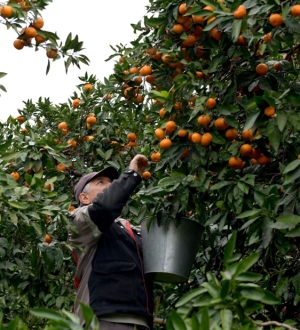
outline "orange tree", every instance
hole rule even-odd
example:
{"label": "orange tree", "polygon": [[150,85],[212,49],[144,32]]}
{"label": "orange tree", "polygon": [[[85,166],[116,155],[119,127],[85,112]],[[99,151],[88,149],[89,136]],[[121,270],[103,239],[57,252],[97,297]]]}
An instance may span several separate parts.
{"label": "orange tree", "polygon": [[[42,17],[42,12],[53,0],[10,0],[0,3],[0,24],[2,24],[8,29],[12,29],[16,32],[16,36],[15,40],[12,40],[12,46],[16,48],[16,50],[20,50],[26,47],[34,48],[36,51],[41,49],[45,50],[45,54],[48,58],[46,73],[48,73],[50,69],[51,59],[56,60],[60,59],[61,57],[65,58],[65,69],[67,73],[70,64],[75,65],[80,68],[80,63],[88,64],[89,60],[84,54],[77,54],[82,50],[83,42],[79,42],[77,34],[73,39],[71,32],[68,36],[65,43],[59,42],[59,38],[54,32],[44,30],[44,21]],[[0,89],[6,92],[5,86],[0,85]],[[6,74],[0,71],[0,79]]]}
{"label": "orange tree", "polygon": [[[298,326],[300,293],[299,236],[300,211],[299,204],[299,76],[299,6],[296,1],[255,0],[247,1],[150,1],[147,18],[132,27],[140,33],[130,47],[116,46],[111,58],[118,57],[113,73],[102,82],[85,74],[73,95],[65,104],[54,105],[46,98],[33,105],[29,100],[17,119],[10,118],[1,128],[1,250],[1,271],[6,275],[1,288],[5,295],[1,307],[8,321],[17,312],[33,326],[36,319],[27,315],[29,306],[70,307],[74,291],[69,279],[75,266],[69,261],[66,227],[70,204],[76,207],[71,190],[81,174],[110,164],[122,171],[135,153],[144,153],[151,161],[151,166],[145,175],[142,188],[134,195],[123,212],[123,216],[138,222],[147,216],[149,226],[154,217],[160,222],[188,217],[203,224],[205,231],[189,282],[177,286],[157,287],[161,304],[170,316],[167,323],[168,329],[254,329],[265,326],[294,329]],[[47,233],[52,241],[45,244]]]}

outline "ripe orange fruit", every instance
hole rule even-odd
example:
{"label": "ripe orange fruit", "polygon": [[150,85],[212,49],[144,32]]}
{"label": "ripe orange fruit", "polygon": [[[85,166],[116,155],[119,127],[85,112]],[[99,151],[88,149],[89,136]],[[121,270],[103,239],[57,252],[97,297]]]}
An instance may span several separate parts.
{"label": "ripe orange fruit", "polygon": [[268,71],[268,66],[264,63],[259,63],[256,67],[256,73],[260,75],[265,75]]}
{"label": "ripe orange fruit", "polygon": [[166,108],[161,108],[159,112],[160,117],[163,118],[164,117],[166,112],[165,109]]}
{"label": "ripe orange fruit", "polygon": [[139,72],[139,68],[137,67],[132,67],[129,69],[129,73],[138,73]]}
{"label": "ripe orange fruit", "polygon": [[259,150],[255,149],[256,148],[252,148],[252,150],[250,156],[252,159],[258,159],[260,155],[260,154]]}
{"label": "ripe orange fruit", "polygon": [[72,103],[72,107],[74,108],[78,108],[80,105],[80,99],[74,99]]}
{"label": "ripe orange fruit", "polygon": [[190,151],[187,147],[183,152],[180,157],[180,159],[183,159],[188,157],[190,153]]}
{"label": "ripe orange fruit", "polygon": [[94,116],[88,116],[86,120],[87,123],[91,125],[93,125],[97,122],[97,118]]}
{"label": "ripe orange fruit", "polygon": [[35,38],[33,37],[37,36],[37,32],[35,28],[33,27],[27,27],[24,32],[25,33],[25,37],[28,38]]}
{"label": "ripe orange fruit", "polygon": [[218,28],[214,28],[210,31],[209,35],[214,39],[217,41],[219,41],[221,38],[222,32],[217,29]]}
{"label": "ripe orange fruit", "polygon": [[25,121],[25,117],[23,116],[20,116],[16,117],[16,119],[18,122],[23,123]]}
{"label": "ripe orange fruit", "polygon": [[273,116],[275,113],[275,108],[271,106],[268,106],[268,107],[264,109],[264,114],[269,117]]}
{"label": "ripe orange fruit", "polygon": [[212,11],[213,13],[214,9],[213,7],[206,5],[208,6],[206,6],[202,9],[205,10]]}
{"label": "ripe orange fruit", "polygon": [[164,129],[158,128],[155,130],[155,136],[160,140],[162,140],[163,139],[165,134],[163,130]]}
{"label": "ripe orange fruit", "polygon": [[151,160],[155,162],[159,162],[160,160],[160,156],[161,156],[160,152],[154,152],[153,154],[152,152],[150,159],[151,157]]}
{"label": "ripe orange fruit", "polygon": [[140,70],[140,75],[142,76],[146,76],[151,74],[152,72],[152,68],[148,65],[143,66]]}
{"label": "ripe orange fruit", "polygon": [[66,170],[66,166],[61,163],[59,163],[56,167],[57,170],[61,171],[65,171]]}
{"label": "ripe orange fruit", "polygon": [[178,10],[179,14],[183,15],[187,13],[186,12],[191,8],[188,7],[187,9],[186,4],[187,3],[183,3],[179,6]]}
{"label": "ripe orange fruit", "polygon": [[234,18],[239,19],[244,18],[242,17],[246,16],[247,12],[246,8],[242,5],[241,4],[233,14]]}
{"label": "ripe orange fruit", "polygon": [[245,46],[247,45],[247,41],[245,37],[242,35],[240,35],[237,40],[237,44],[241,46]]}
{"label": "ripe orange fruit", "polygon": [[223,130],[228,128],[228,124],[226,122],[224,118],[219,118],[214,121],[214,126],[215,126],[217,130]]}
{"label": "ripe orange fruit", "polygon": [[16,182],[20,177],[19,173],[17,172],[13,172],[10,174],[14,179]]}
{"label": "ripe orange fruit", "polygon": [[179,137],[183,138],[187,136],[188,134],[188,132],[184,129],[180,129],[177,134]]}
{"label": "ripe orange fruit", "polygon": [[144,100],[144,96],[142,94],[138,94],[136,97],[136,101],[139,103],[143,103]]}
{"label": "ripe orange fruit", "polygon": [[12,7],[8,6],[3,6],[1,9],[1,16],[5,18],[6,18],[10,17],[13,13],[13,11]]}
{"label": "ripe orange fruit", "polygon": [[253,139],[252,128],[249,129],[245,131],[243,131],[241,135],[243,139],[247,140],[251,140]]}
{"label": "ripe orange fruit", "polygon": [[52,239],[50,235],[48,234],[46,234],[45,237],[45,242],[49,244],[52,242]]}
{"label": "ripe orange fruit", "polygon": [[84,135],[83,140],[88,142],[94,139],[94,136],[85,136]]}
{"label": "ripe orange fruit", "polygon": [[35,38],[36,44],[40,44],[46,41],[46,39],[39,35],[38,34]]}
{"label": "ripe orange fruit", "polygon": [[178,34],[182,34],[184,31],[184,27],[180,24],[175,24],[173,27],[173,29],[174,33]]}
{"label": "ripe orange fruit", "polygon": [[269,33],[268,33],[263,36],[263,40],[267,43],[271,42],[272,34],[270,31]]}
{"label": "ripe orange fruit", "polygon": [[21,6],[23,10],[28,11],[30,10],[31,6],[28,0],[22,0],[21,2]]}
{"label": "ripe orange fruit", "polygon": [[269,18],[269,22],[273,27],[277,27],[282,25],[284,21],[283,22],[283,18],[281,14],[275,13],[276,14],[271,14],[271,16]]}
{"label": "ripe orange fruit", "polygon": [[206,107],[209,109],[213,109],[216,105],[217,103],[215,99],[213,98],[208,98],[206,102]]}
{"label": "ripe orange fruit", "polygon": [[47,185],[46,184],[45,189],[47,189],[49,191],[55,190],[54,189],[54,183],[51,183]]}
{"label": "ripe orange fruit", "polygon": [[142,178],[145,180],[149,180],[151,176],[151,173],[148,171],[146,171],[142,173]]}
{"label": "ripe orange fruit", "polygon": [[257,158],[257,163],[261,165],[264,165],[270,162],[271,160],[271,158],[267,157],[263,154],[259,154],[261,155]]}
{"label": "ripe orange fruit", "polygon": [[232,128],[230,129],[228,129],[225,134],[225,135],[227,139],[232,141],[233,140],[237,138],[238,136],[238,131],[236,129]]}
{"label": "ripe orange fruit", "polygon": [[132,142],[134,142],[135,141],[137,137],[136,134],[131,132],[132,133],[128,133],[127,135],[127,139]]}
{"label": "ripe orange fruit", "polygon": [[57,54],[57,49],[53,49],[55,48],[51,49],[47,49],[46,51],[46,54],[48,58],[54,58]]}
{"label": "ripe orange fruit", "polygon": [[170,139],[166,138],[162,140],[161,141],[159,144],[161,149],[165,150],[169,149],[172,145],[172,141]]}
{"label": "ripe orange fruit", "polygon": [[121,57],[119,58],[119,62],[124,63],[124,59],[125,58]]}
{"label": "ripe orange fruit", "polygon": [[93,89],[93,85],[88,83],[89,84],[85,84],[84,86],[84,90],[87,91],[91,91]]}
{"label": "ripe orange fruit", "polygon": [[241,169],[243,165],[242,159],[238,157],[231,157],[228,162],[229,166],[234,169]]}
{"label": "ripe orange fruit", "polygon": [[145,79],[149,84],[153,84],[155,80],[156,77],[153,75],[147,75]]}
{"label": "ripe orange fruit", "polygon": [[77,141],[75,140],[68,140],[67,143],[68,144],[73,148],[76,147],[77,143]]}
{"label": "ripe orange fruit", "polygon": [[205,133],[204,133],[201,140],[201,145],[203,146],[207,146],[211,144],[212,140],[213,137],[212,137],[211,133],[207,133],[209,132]]}
{"label": "ripe orange fruit", "polygon": [[201,144],[202,136],[198,133],[194,133],[191,135],[191,139],[193,143],[197,144]]}
{"label": "ripe orange fruit", "polygon": [[61,130],[69,128],[68,127],[66,122],[62,122],[58,124],[58,129]]}
{"label": "ripe orange fruit", "polygon": [[252,146],[249,144],[243,144],[240,148],[240,153],[244,156],[250,156],[252,153]]}
{"label": "ripe orange fruit", "polygon": [[71,205],[68,210],[70,212],[74,211],[75,210],[75,206],[73,205]]}
{"label": "ripe orange fruit", "polygon": [[176,129],[177,126],[175,122],[173,121],[168,121],[166,124],[166,128],[167,132],[173,133]]}
{"label": "ripe orange fruit", "polygon": [[38,17],[32,24],[34,28],[39,29],[41,29],[44,25],[44,20],[40,17]]}
{"label": "ripe orange fruit", "polygon": [[187,46],[190,47],[194,45],[197,41],[196,37],[194,35],[190,34],[191,35],[188,35],[186,39],[183,40],[182,44],[183,46]]}
{"label": "ripe orange fruit", "polygon": [[300,16],[300,4],[297,4],[293,6],[292,7],[290,11],[292,16]]}
{"label": "ripe orange fruit", "polygon": [[203,126],[207,126],[211,121],[211,120],[210,116],[206,115],[200,115],[197,120],[198,124]]}
{"label": "ripe orange fruit", "polygon": [[280,65],[279,62],[275,62],[277,63],[274,63],[274,67],[276,71],[282,71],[283,70]]}
{"label": "ripe orange fruit", "polygon": [[17,39],[16,39],[13,44],[16,49],[20,50],[25,46],[25,42],[23,40]]}
{"label": "ripe orange fruit", "polygon": [[201,71],[196,71],[196,77],[199,79],[204,79],[205,78],[205,74]]}
{"label": "ripe orange fruit", "polygon": [[204,20],[205,21],[203,16],[193,15],[192,14],[192,18],[194,22],[200,24],[204,24]]}

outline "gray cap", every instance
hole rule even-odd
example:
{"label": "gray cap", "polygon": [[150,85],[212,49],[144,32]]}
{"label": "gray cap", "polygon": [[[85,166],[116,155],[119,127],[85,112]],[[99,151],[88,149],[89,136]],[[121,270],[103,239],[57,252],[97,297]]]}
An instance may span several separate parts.
{"label": "gray cap", "polygon": [[118,171],[115,168],[110,166],[111,167],[107,167],[102,170],[98,172],[92,172],[85,175],[81,178],[77,184],[74,189],[74,194],[75,198],[78,203],[80,202],[79,197],[79,196],[83,190],[87,183],[88,183],[93,179],[98,176],[104,176],[110,178],[112,182],[114,179],[118,179],[119,173],[118,175]]}

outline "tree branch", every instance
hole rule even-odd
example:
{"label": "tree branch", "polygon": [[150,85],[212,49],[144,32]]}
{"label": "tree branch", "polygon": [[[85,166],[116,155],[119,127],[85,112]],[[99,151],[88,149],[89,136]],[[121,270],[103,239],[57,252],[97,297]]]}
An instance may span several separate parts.
{"label": "tree branch", "polygon": [[262,322],[262,323],[254,321],[253,319],[252,321],[253,323],[258,326],[262,327],[271,326],[269,325],[279,326],[285,328],[289,330],[297,330],[297,328],[295,328],[286,324],[277,322],[278,321],[274,321]]}

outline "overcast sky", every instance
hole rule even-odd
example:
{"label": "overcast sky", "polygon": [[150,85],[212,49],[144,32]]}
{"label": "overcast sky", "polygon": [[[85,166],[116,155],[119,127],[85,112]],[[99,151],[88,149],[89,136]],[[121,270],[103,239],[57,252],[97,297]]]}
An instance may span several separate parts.
{"label": "overcast sky", "polygon": [[84,53],[91,60],[90,67],[82,64],[80,70],[76,67],[70,66],[68,74],[65,73],[64,64],[62,59],[51,64],[50,72],[46,75],[47,58],[44,49],[35,52],[34,48],[25,47],[21,50],[15,50],[13,43],[17,36],[13,29],[7,30],[4,25],[0,25],[1,33],[0,72],[6,72],[7,76],[0,79],[0,83],[6,87],[7,93],[0,91],[0,121],[6,121],[9,115],[16,117],[19,109],[23,108],[23,102],[31,98],[35,103],[40,96],[47,97],[54,103],[62,103],[67,101],[80,82],[77,76],[82,76],[86,72],[96,75],[101,81],[112,73],[114,64],[117,58],[104,62],[113,52],[109,45],[114,46],[121,43],[129,45],[136,37],[130,24],[139,22],[146,13],[146,6],[149,0],[111,0],[107,1],[91,0],[54,0],[43,13],[45,24],[43,29],[49,31],[56,32],[60,38],[64,42],[69,32],[72,32],[73,37],[78,34],[79,40],[84,42]]}

